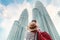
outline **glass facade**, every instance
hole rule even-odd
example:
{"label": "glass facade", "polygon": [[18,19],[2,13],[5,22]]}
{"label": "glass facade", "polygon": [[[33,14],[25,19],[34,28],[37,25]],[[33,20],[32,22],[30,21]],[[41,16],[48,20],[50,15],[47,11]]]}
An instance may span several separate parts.
{"label": "glass facade", "polygon": [[26,28],[25,28],[28,24],[28,14],[27,9],[24,9],[24,10],[21,15],[19,20],[14,22],[13,26],[7,39],[8,40],[24,40],[25,38]]}
{"label": "glass facade", "polygon": [[37,1],[33,10],[33,19],[36,19],[39,25],[39,29],[40,27],[41,31],[45,31],[49,33],[53,39],[54,40],[60,40],[60,37],[53,23],[52,22],[51,18],[49,17],[51,16],[49,16],[47,11],[43,5],[40,1]]}

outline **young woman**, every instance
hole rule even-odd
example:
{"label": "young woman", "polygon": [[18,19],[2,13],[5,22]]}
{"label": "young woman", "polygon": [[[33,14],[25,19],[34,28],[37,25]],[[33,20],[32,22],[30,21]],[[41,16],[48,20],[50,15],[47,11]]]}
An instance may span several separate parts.
{"label": "young woman", "polygon": [[46,32],[42,32],[38,30],[37,21],[36,20],[32,20],[32,21],[28,26],[27,28],[29,31],[27,34],[26,40],[52,40],[51,36]]}

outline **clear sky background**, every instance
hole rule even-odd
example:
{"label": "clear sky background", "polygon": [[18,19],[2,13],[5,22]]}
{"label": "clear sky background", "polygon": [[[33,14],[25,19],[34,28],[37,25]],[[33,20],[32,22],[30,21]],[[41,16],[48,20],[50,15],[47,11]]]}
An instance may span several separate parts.
{"label": "clear sky background", "polygon": [[[33,12],[31,12],[33,7],[36,0],[0,0],[0,40],[6,40],[7,37],[10,31],[15,20],[18,20],[23,9],[26,8],[27,8],[30,14],[29,13],[30,17],[28,18],[31,18],[31,13]],[[60,29],[60,12],[58,15],[58,13],[60,10],[60,0],[38,0],[41,1],[43,3],[47,10],[56,28],[60,36],[60,31],[59,33]]]}

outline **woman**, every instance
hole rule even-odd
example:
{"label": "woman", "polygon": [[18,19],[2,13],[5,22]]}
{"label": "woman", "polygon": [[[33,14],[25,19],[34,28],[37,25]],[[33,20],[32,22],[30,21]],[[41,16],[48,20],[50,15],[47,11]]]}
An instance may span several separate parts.
{"label": "woman", "polygon": [[37,21],[36,20],[32,20],[32,21],[28,26],[27,28],[29,31],[27,34],[26,40],[52,40],[52,39],[48,33],[46,32],[41,32],[38,30]]}

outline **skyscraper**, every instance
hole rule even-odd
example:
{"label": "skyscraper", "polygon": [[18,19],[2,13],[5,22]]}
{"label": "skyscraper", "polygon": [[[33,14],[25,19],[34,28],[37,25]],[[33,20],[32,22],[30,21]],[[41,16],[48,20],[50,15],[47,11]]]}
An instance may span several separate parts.
{"label": "skyscraper", "polygon": [[39,25],[39,29],[40,27],[41,31],[45,31],[49,33],[53,39],[54,40],[60,40],[59,34],[58,33],[53,23],[52,22],[52,21],[47,11],[43,5],[40,1],[37,1],[35,4],[35,6],[32,11],[33,13],[33,19],[36,19]]}
{"label": "skyscraper", "polygon": [[28,24],[28,14],[27,9],[24,9],[24,10],[21,15],[18,21],[15,21],[12,28],[8,37],[7,40],[24,40],[25,36],[26,29],[25,28]]}

